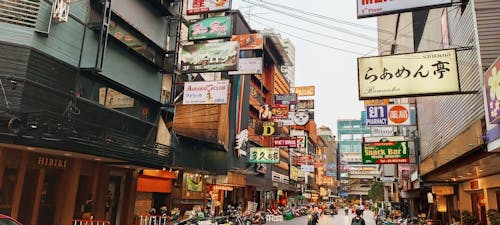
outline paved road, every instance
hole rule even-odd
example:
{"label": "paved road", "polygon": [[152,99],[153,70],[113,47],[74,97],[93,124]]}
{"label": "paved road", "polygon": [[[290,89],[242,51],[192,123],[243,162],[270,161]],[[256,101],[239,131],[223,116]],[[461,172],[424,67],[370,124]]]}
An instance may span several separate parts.
{"label": "paved road", "polygon": [[[354,216],[353,214],[349,213],[349,215],[345,217],[344,210],[340,211],[339,209],[339,214],[334,216],[326,215],[321,216],[319,221],[319,225],[350,225],[351,221]],[[307,216],[301,216],[303,217],[295,218],[292,220],[275,223],[271,222],[266,223],[266,225],[307,225]],[[373,212],[369,211],[365,211],[364,213],[364,217],[366,225],[375,225],[375,222],[373,218]]]}

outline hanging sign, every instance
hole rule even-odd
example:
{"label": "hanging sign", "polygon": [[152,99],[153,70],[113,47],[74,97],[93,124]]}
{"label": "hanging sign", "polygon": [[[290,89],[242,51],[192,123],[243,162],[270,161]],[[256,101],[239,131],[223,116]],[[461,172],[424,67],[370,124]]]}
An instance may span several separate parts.
{"label": "hanging sign", "polygon": [[193,21],[189,26],[188,41],[200,40],[211,39],[224,38],[231,37],[232,31],[232,16],[224,16],[222,17],[211,17],[207,18],[197,21]]}
{"label": "hanging sign", "polygon": [[500,123],[500,90],[499,86],[500,80],[500,56],[485,73],[484,82],[484,86],[486,101],[487,115],[489,119],[489,123],[496,124]]}
{"label": "hanging sign", "polygon": [[416,1],[412,0],[357,0],[357,17],[362,18],[378,16],[397,13],[407,12],[414,11],[418,9],[431,8],[436,8],[441,7],[450,6],[453,0],[420,0]]}
{"label": "hanging sign", "polygon": [[297,95],[296,93],[293,93],[289,94],[277,94],[273,95],[274,99],[274,104],[289,105],[296,105],[297,103]]}
{"label": "hanging sign", "polygon": [[409,149],[407,141],[400,141],[400,137],[387,137],[381,139],[384,141],[374,142],[369,142],[370,139],[366,138],[364,143],[362,145],[362,160],[363,164],[400,164],[409,163]]}
{"label": "hanging sign", "polygon": [[256,127],[255,130],[255,134],[265,136],[278,136],[283,134],[283,126],[281,123],[275,122],[259,122]]}
{"label": "hanging sign", "polygon": [[410,114],[410,106],[407,104],[392,104],[388,105],[374,105],[366,107],[366,126],[379,126],[392,125],[396,126],[403,125],[411,125]]}
{"label": "hanging sign", "polygon": [[294,113],[293,122],[296,124],[294,125],[304,126],[309,122],[310,118],[310,113],[306,111],[298,111]]}
{"label": "hanging sign", "polygon": [[437,95],[448,94],[455,94],[460,92],[460,86],[456,50],[454,49],[445,50],[385,56],[358,58],[358,71],[359,99],[361,100],[386,98],[391,97],[408,97]]}
{"label": "hanging sign", "polygon": [[184,85],[183,104],[224,104],[228,102],[229,80],[223,80],[221,81],[207,81],[189,82],[185,82]]}
{"label": "hanging sign", "polygon": [[289,110],[289,106],[287,105],[280,105],[275,104],[272,108],[272,119],[287,119],[288,117]]}
{"label": "hanging sign", "polygon": [[294,93],[295,93],[299,96],[314,96],[315,94],[315,86],[298,86],[300,87],[296,87],[292,88],[293,92]]}
{"label": "hanging sign", "polygon": [[182,46],[181,55],[181,69],[183,73],[206,72],[235,71],[238,69],[239,49],[239,43],[235,42],[214,42],[212,43],[198,44]]}
{"label": "hanging sign", "polygon": [[274,123],[275,122],[283,124],[283,126],[291,126],[296,124],[293,122],[293,118],[295,114],[294,112],[288,112],[288,114],[287,118],[281,119],[274,119]]}
{"label": "hanging sign", "polygon": [[262,74],[263,68],[263,58],[261,57],[257,57],[255,58],[240,58],[239,61],[238,66],[238,70],[236,71],[231,71],[227,74],[232,75],[243,75],[258,74]]}
{"label": "hanging sign", "polygon": [[263,49],[263,35],[259,33],[255,33],[257,34],[247,34],[233,35],[231,39],[231,41],[236,41],[240,43],[240,50],[246,50]]}
{"label": "hanging sign", "polygon": [[296,148],[297,146],[297,138],[293,137],[282,137],[280,138],[276,138],[272,141],[274,141],[274,145],[275,147],[284,148]]}
{"label": "hanging sign", "polygon": [[253,148],[250,148],[250,163],[254,163],[273,164],[277,164],[280,162],[279,157],[279,148],[256,147],[255,147],[251,147]]}
{"label": "hanging sign", "polygon": [[211,12],[222,11],[231,9],[231,0],[187,0],[187,14],[189,15],[205,13]]}
{"label": "hanging sign", "polygon": [[308,142],[307,143],[307,139],[308,141],[307,136],[298,136],[296,137],[297,141],[297,148],[307,148],[307,144]]}
{"label": "hanging sign", "polygon": [[310,110],[314,109],[314,100],[312,99],[308,99],[310,100],[299,100],[297,105],[297,109],[312,109]]}
{"label": "hanging sign", "polygon": [[313,166],[315,165],[301,165],[301,170],[307,172],[314,172],[315,167]]}

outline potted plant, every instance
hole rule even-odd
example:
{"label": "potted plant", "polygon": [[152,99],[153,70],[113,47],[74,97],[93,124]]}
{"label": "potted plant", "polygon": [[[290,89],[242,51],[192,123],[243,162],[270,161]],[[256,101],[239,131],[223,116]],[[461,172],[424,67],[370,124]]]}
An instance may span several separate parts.
{"label": "potted plant", "polygon": [[474,225],[475,221],[473,216],[472,216],[471,212],[467,211],[463,211],[462,214],[462,220],[461,218],[462,225]]}
{"label": "potted plant", "polygon": [[494,209],[490,209],[489,211],[488,209],[487,215],[490,221],[491,225],[500,225],[500,212],[499,214],[498,210]]}

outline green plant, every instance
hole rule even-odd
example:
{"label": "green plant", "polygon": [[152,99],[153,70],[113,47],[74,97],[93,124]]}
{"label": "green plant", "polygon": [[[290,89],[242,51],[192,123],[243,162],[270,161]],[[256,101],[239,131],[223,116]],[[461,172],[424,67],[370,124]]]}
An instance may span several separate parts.
{"label": "green plant", "polygon": [[374,202],[382,201],[384,197],[384,187],[382,182],[377,182],[375,181],[371,186],[371,188],[368,193],[369,198]]}
{"label": "green plant", "polygon": [[461,218],[462,225],[474,225],[474,222],[475,220],[472,214],[470,213],[472,212],[467,211],[463,211],[462,214],[462,220]]}
{"label": "green plant", "polygon": [[494,209],[490,209],[489,211],[488,209],[487,215],[490,221],[491,225],[500,225],[500,212],[499,214],[498,210]]}

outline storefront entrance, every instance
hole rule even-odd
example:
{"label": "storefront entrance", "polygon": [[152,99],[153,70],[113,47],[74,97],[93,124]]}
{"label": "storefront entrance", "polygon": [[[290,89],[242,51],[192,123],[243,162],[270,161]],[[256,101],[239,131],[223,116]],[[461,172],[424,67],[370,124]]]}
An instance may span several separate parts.
{"label": "storefront entrance", "polygon": [[478,191],[475,191],[471,193],[472,213],[473,217],[476,221],[474,222],[479,222],[479,224],[484,225],[488,224],[487,223],[485,200],[484,194],[482,190]]}

